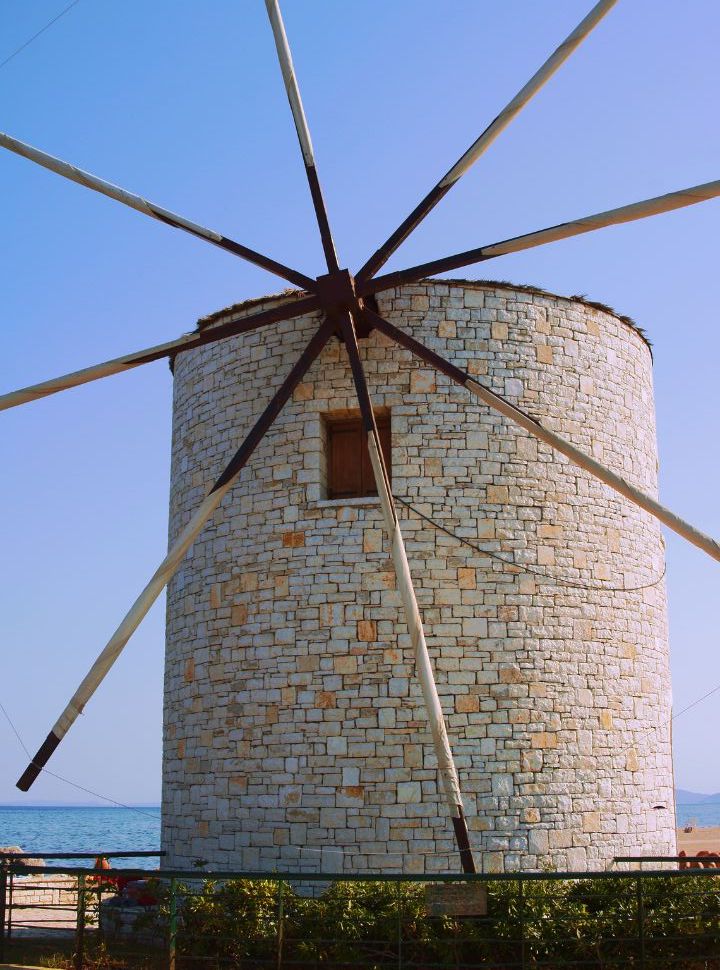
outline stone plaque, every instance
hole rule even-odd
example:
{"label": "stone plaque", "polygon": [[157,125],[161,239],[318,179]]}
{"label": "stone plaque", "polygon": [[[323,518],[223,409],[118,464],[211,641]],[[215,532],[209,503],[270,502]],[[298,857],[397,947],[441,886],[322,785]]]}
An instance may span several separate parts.
{"label": "stone plaque", "polygon": [[481,916],[487,915],[487,890],[485,886],[478,883],[443,883],[426,886],[426,906],[429,915],[434,917],[441,916],[466,917]]}

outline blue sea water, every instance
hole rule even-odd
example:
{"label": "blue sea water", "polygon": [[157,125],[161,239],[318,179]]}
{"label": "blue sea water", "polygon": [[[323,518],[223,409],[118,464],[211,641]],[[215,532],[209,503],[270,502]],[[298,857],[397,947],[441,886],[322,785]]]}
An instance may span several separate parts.
{"label": "blue sea water", "polygon": [[698,827],[720,826],[720,802],[711,803],[687,804],[678,805],[676,809],[677,821],[678,827],[683,827],[689,824],[692,824]]}
{"label": "blue sea water", "polygon": [[[0,845],[17,845],[36,856],[44,857],[52,852],[78,852],[98,854],[110,851],[158,851],[160,844],[160,807],[125,808],[105,807],[40,807],[0,806]],[[677,805],[677,823],[680,828],[691,823],[697,826],[720,826],[720,803]],[[116,861],[118,867],[156,868],[159,863],[158,859],[135,857]],[[82,863],[48,860],[48,864],[62,866]]]}
{"label": "blue sea water", "polygon": [[[55,852],[101,853],[111,851],[158,851],[160,844],[160,807],[125,808],[113,807],[43,807],[0,806],[0,846],[20,846],[24,851],[40,857]],[[156,868],[159,862],[156,858],[136,858],[120,859],[114,864],[120,867]],[[64,866],[87,863],[48,860],[48,865]]]}

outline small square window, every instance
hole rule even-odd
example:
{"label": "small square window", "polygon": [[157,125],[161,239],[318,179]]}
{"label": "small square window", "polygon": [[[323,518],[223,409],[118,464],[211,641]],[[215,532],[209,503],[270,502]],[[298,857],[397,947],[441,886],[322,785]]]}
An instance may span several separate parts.
{"label": "small square window", "polygon": [[[360,416],[328,415],[325,420],[327,437],[327,498],[334,499],[364,497],[378,495],[367,443],[367,435]],[[391,478],[391,424],[389,412],[384,411],[375,414],[382,451],[388,471]]]}

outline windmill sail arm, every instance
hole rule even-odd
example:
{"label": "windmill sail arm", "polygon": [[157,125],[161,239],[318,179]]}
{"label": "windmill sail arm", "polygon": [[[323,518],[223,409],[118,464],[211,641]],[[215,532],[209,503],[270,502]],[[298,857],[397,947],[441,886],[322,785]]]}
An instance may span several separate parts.
{"label": "windmill sail arm", "polygon": [[403,539],[384,460],[351,315],[347,312],[341,319],[341,329],[348,354],[367,440],[370,458],[391,551],[391,556],[412,645],[416,671],[421,688],[441,781],[457,841],[463,872],[475,872],[475,865],[470,845],[467,825],[464,814],[458,774],[452,753],[432,667]]}
{"label": "windmill sail arm", "polygon": [[213,230],[207,228],[159,206],[140,196],[130,192],[0,131],[0,146],[68,179],[115,200],[144,214],[196,236],[261,267],[304,289],[314,290],[314,280]]}
{"label": "windmill sail arm", "polygon": [[313,362],[318,357],[333,332],[333,325],[326,322],[319,328],[282,384],[275,394],[226,468],[173,544],[165,558],[138,597],[94,663],[17,783],[17,787],[23,791],[29,790],[44,766],[76,719],[109,672],[135,630],[179,567],[193,543],[232,485],[238,475]]}
{"label": "windmill sail arm", "polygon": [[300,146],[327,265],[329,272],[337,271],[339,266],[324,199],[318,175],[312,142],[283,20],[278,0],[266,0],[266,6],[273,34],[284,83]]}
{"label": "windmill sail arm", "polygon": [[654,498],[581,450],[503,397],[497,394],[444,358],[372,311],[365,310],[368,321],[389,337],[466,389],[473,395],[539,440],[543,442],[644,510],[670,529],[703,551],[716,561],[720,561],[720,544],[664,506]]}
{"label": "windmill sail arm", "polygon": [[533,76],[502,110],[447,173],[433,188],[388,239],[370,258],[357,274],[359,280],[365,281],[377,272],[410,234],[487,149],[549,80],[600,22],[618,0],[600,0],[580,23],[556,49]]}
{"label": "windmill sail arm", "polygon": [[273,323],[312,312],[319,308],[318,301],[313,296],[298,300],[294,300],[245,318],[184,335],[178,339],[128,354],[23,388],[0,395],[0,411],[15,407],[88,383],[129,370],[144,364],[170,357],[225,338],[248,332]]}
{"label": "windmill sail arm", "polygon": [[671,193],[586,216],[581,218],[432,261],[367,281],[358,288],[362,294],[375,293],[395,286],[417,281],[431,275],[445,272],[501,256],[529,249],[610,226],[631,222],[700,203],[720,196],[720,179]]}

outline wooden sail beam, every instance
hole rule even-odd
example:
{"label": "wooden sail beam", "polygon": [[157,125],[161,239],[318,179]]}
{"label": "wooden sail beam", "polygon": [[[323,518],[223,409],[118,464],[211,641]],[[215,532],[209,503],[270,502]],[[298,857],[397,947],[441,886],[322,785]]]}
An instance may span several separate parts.
{"label": "wooden sail beam", "polygon": [[358,281],[363,282],[375,275],[402,243],[479,158],[563,64],[611,9],[618,0],[600,0],[582,21],[560,45],[526,84],[505,107],[462,156],[364,265],[357,274]]}
{"label": "wooden sail beam", "polygon": [[655,499],[576,447],[515,405],[479,382],[464,371],[369,309],[365,309],[365,314],[370,324],[463,387],[484,403],[552,448],[648,513],[670,529],[703,551],[716,561],[720,561],[720,544],[678,516]]}
{"label": "wooden sail beam", "polygon": [[357,284],[358,293],[365,295],[422,279],[430,275],[441,273],[508,254],[525,250],[606,227],[634,221],[700,203],[720,196],[720,179],[635,203],[583,217],[575,220],[429,262]]}
{"label": "wooden sail beam", "polygon": [[244,318],[185,335],[177,339],[116,358],[30,386],[0,395],[0,411],[18,406],[75,387],[164,358],[173,357],[180,353],[229,337],[249,332],[272,323],[311,313],[319,309],[319,302],[314,296],[297,300],[292,300]]}
{"label": "wooden sail beam", "polygon": [[278,0],[266,0],[266,6],[273,33],[279,61],[288,99],[303,157],[304,165],[317,220],[328,270],[331,274],[339,269],[336,251],[330,227],[325,204],[318,176],[313,147],[293,63],[289,45],[279,5]]}
{"label": "wooden sail beam", "polygon": [[444,717],[436,685],[398,518],[393,499],[360,355],[352,317],[348,311],[339,315],[341,331],[346,345],[367,440],[371,462],[382,510],[385,527],[391,547],[391,554],[414,654],[416,669],[423,696],[440,776],[458,847],[463,872],[476,872],[463,807],[458,775],[451,750]]}
{"label": "wooden sail beam", "polygon": [[215,231],[188,220],[141,197],[93,175],[28,144],[0,132],[0,146],[68,179],[109,197],[153,218],[205,240],[220,248],[255,264],[303,289],[314,291],[314,281],[309,277],[281,263],[251,249]]}
{"label": "wooden sail beam", "polygon": [[335,325],[326,321],[316,332],[282,384],[275,394],[226,468],[173,544],[167,555],[101,652],[17,783],[19,789],[27,792],[65,735],[112,667],[135,630],[179,567],[190,548],[250,457],[313,362],[318,357],[334,330]]}

